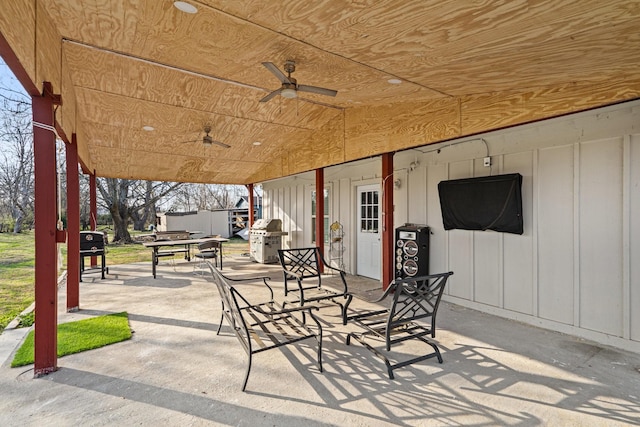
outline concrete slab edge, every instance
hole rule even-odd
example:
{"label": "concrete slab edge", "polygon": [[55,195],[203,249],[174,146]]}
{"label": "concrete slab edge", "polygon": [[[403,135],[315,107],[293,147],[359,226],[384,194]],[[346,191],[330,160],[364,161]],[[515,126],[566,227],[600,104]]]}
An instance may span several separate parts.
{"label": "concrete slab edge", "polygon": [[[33,326],[26,328],[18,328],[20,316],[30,313],[35,309],[35,301],[31,305],[24,310],[15,319],[14,318],[0,334],[0,365],[4,366],[5,364],[10,365],[10,358],[23,342],[27,335],[33,328]],[[57,283],[58,288],[66,283],[67,272],[64,270],[58,278]]]}

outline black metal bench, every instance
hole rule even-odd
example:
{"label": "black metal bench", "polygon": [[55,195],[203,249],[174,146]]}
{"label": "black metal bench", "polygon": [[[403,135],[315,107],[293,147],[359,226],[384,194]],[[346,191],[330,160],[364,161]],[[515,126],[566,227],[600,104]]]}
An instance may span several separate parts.
{"label": "black metal bench", "polygon": [[[344,271],[329,266],[317,247],[308,248],[286,249],[279,249],[278,253],[284,276],[284,292],[286,297],[290,292],[297,295],[297,302],[302,306],[310,302],[332,301],[341,307],[343,326],[348,322],[347,309],[353,297],[349,292]],[[342,289],[335,290],[322,287],[322,276],[320,268],[322,262],[325,271],[332,271],[339,274]],[[289,281],[296,281],[297,287],[290,286]]]}
{"label": "black metal bench", "polygon": [[[442,273],[400,280],[396,279],[376,302],[382,301],[389,295],[393,295],[390,308],[370,311],[359,313],[350,317],[353,322],[363,328],[364,332],[347,334],[346,345],[350,344],[351,338],[354,338],[384,361],[388,371],[389,378],[394,379],[393,370],[408,365],[437,356],[439,363],[443,362],[438,346],[427,337],[435,338],[436,328],[436,316],[439,304],[448,278],[453,272]],[[416,338],[432,347],[433,352],[422,355],[406,360],[392,363],[382,350],[370,345],[365,338],[372,338],[383,344],[386,352],[390,352],[392,345]]]}
{"label": "black metal bench", "polygon": [[[260,352],[309,339],[315,339],[318,345],[317,356],[319,370],[322,372],[322,327],[311,311],[319,309],[313,306],[297,307],[289,309],[285,309],[277,304],[273,299],[273,292],[267,281],[269,277],[258,277],[242,279],[225,277],[210,261],[206,261],[212,273],[214,281],[221,297],[222,307],[222,317],[217,331],[219,335],[223,320],[227,321],[249,358],[247,369],[242,389],[243,392],[246,387],[252,364],[252,355]],[[231,283],[239,283],[263,280],[263,282],[270,294],[269,300],[258,304],[251,304]],[[304,311],[314,321],[317,328],[317,332],[308,327],[305,323],[294,315]]]}

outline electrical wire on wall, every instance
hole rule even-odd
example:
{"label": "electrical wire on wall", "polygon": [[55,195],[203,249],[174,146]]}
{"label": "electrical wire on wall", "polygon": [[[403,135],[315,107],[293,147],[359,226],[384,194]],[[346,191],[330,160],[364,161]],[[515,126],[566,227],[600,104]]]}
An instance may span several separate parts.
{"label": "electrical wire on wall", "polygon": [[489,147],[487,141],[483,138],[476,138],[472,139],[453,142],[445,145],[432,148],[427,150],[423,150],[418,148],[414,148],[412,149],[420,152],[424,154],[429,154],[427,153],[435,152],[440,153],[443,149],[458,145],[472,142],[477,141],[484,143],[486,150],[486,156],[489,157]]}
{"label": "electrical wire on wall", "polygon": [[427,154],[435,152],[438,154],[444,149],[454,146],[473,142],[477,141],[481,142],[485,145],[486,153],[484,159],[484,166],[489,168],[489,175],[492,175],[492,169],[493,165],[490,157],[490,153],[489,146],[487,142],[484,138],[474,138],[465,140],[453,142],[443,145],[438,144],[438,146],[431,148],[427,150],[423,150],[419,148],[415,148],[411,149],[419,152],[423,154]]}

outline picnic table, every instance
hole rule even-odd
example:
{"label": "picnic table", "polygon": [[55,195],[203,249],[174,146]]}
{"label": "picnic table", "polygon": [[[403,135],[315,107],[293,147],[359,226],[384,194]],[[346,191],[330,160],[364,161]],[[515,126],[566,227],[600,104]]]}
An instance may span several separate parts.
{"label": "picnic table", "polygon": [[[184,253],[187,260],[190,261],[191,258],[190,253],[190,249],[191,245],[195,245],[209,241],[225,242],[229,239],[218,237],[204,237],[206,238],[191,239],[159,240],[148,242],[144,242],[143,245],[152,249],[152,268],[153,278],[156,278],[156,266],[159,258],[163,256],[175,255],[177,253]],[[166,247],[171,248],[166,250],[160,250],[161,247]]]}

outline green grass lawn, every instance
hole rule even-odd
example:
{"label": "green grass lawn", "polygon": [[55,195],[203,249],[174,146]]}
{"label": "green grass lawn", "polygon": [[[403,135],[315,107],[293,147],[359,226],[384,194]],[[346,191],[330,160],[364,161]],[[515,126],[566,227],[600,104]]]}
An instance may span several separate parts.
{"label": "green grass lawn", "polygon": [[0,233],[0,331],[22,311],[34,301],[34,265],[35,261],[34,248],[34,232],[26,232],[21,234],[15,235],[8,233]]}
{"label": "green grass lawn", "polygon": [[[122,312],[78,321],[65,323],[58,325],[57,336],[57,353],[58,357],[93,349],[129,339],[132,335],[128,322],[128,316],[126,312]],[[23,366],[34,362],[34,331],[30,331],[21,347],[16,353],[11,365],[13,367]]]}
{"label": "green grass lawn", "polygon": [[[9,233],[0,233],[0,332],[5,328],[7,324],[34,301],[34,266],[35,262],[34,251],[34,233],[32,231],[16,235]],[[140,243],[123,245],[109,244],[107,248],[107,266],[140,262],[150,262],[151,250]],[[224,244],[224,256],[239,255],[249,251],[248,242],[238,237],[234,237]],[[60,247],[62,255],[62,268],[66,270],[66,245],[61,243]],[[137,232],[132,231],[132,238]]]}

